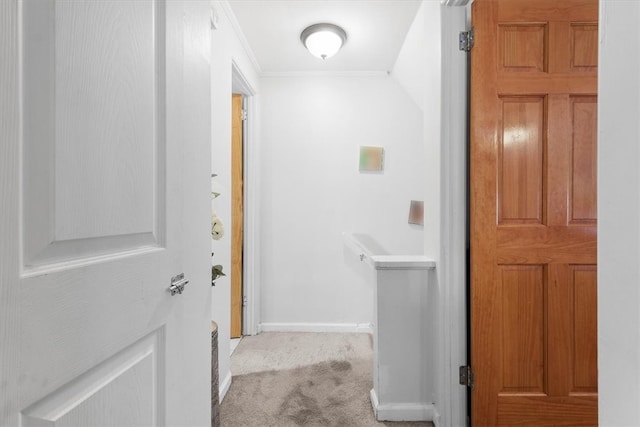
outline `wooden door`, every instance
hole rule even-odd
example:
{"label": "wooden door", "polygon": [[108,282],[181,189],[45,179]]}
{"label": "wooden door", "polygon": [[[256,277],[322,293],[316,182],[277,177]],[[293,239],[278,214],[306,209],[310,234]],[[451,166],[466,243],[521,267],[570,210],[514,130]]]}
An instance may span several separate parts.
{"label": "wooden door", "polygon": [[[210,421],[210,288],[206,274],[209,252],[207,206],[208,182],[193,177],[207,177],[210,136],[209,6],[207,2],[55,0],[2,0],[0,10],[0,206],[0,426],[128,426],[207,425]],[[181,272],[190,280],[182,295],[170,296],[170,279]]]}
{"label": "wooden door", "polygon": [[243,282],[243,204],[244,197],[243,188],[243,96],[239,94],[232,94],[232,101],[232,207],[231,268],[231,338],[242,337]]}
{"label": "wooden door", "polygon": [[472,51],[471,106],[471,362],[476,379],[472,394],[472,422],[474,426],[597,426],[596,238],[596,148],[598,5],[596,0],[475,0],[472,11],[476,42]]}

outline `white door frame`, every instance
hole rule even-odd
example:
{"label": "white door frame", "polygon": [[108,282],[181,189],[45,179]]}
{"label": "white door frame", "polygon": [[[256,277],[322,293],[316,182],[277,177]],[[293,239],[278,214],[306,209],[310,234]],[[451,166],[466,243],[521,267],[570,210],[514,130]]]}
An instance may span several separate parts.
{"label": "white door frame", "polygon": [[441,237],[442,249],[440,265],[443,283],[443,326],[442,359],[445,364],[440,372],[438,381],[442,386],[442,400],[438,408],[442,417],[439,426],[466,426],[467,389],[458,384],[459,366],[467,364],[466,242],[467,224],[467,146],[468,124],[467,119],[468,97],[467,54],[458,49],[458,33],[469,28],[470,0],[442,0],[442,86],[441,213],[442,222]]}
{"label": "white door frame", "polygon": [[256,91],[248,81],[237,63],[232,60],[232,92],[243,94],[243,105],[247,112],[247,119],[243,124],[243,191],[244,195],[243,204],[244,217],[243,229],[243,297],[247,303],[243,304],[242,323],[242,335],[254,335],[258,333],[258,325],[260,317],[260,291],[259,274],[260,268],[259,245],[259,218],[258,214],[259,192],[259,145],[257,139],[257,127],[258,121]]}

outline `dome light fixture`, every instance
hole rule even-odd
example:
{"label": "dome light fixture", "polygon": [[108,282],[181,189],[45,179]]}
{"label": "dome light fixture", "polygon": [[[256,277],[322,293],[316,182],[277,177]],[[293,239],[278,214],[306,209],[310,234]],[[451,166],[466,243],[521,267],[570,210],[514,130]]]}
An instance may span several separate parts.
{"label": "dome light fixture", "polygon": [[347,34],[342,28],[336,25],[327,23],[320,23],[309,26],[302,31],[300,38],[303,44],[309,51],[313,55],[324,60],[336,54],[347,40]]}

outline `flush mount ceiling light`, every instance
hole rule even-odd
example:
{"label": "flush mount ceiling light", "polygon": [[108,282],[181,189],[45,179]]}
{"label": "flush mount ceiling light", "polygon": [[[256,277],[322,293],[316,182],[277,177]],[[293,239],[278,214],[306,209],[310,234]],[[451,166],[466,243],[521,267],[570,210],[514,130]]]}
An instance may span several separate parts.
{"label": "flush mount ceiling light", "polygon": [[342,28],[336,25],[327,23],[320,23],[309,26],[302,31],[300,38],[304,46],[315,56],[324,60],[336,54],[347,40],[347,34]]}

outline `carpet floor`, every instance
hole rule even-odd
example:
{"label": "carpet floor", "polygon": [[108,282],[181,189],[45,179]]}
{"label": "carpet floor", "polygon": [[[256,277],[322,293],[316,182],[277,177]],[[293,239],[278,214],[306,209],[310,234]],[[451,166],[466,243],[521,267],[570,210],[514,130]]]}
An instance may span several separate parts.
{"label": "carpet floor", "polygon": [[372,373],[372,349],[371,336],[367,334],[325,333],[263,333],[256,336],[244,337],[233,354],[231,360],[232,384],[220,407],[221,427],[264,427],[315,426],[348,427],[393,426],[433,427],[431,422],[379,422],[375,420],[368,394],[373,386]]}

